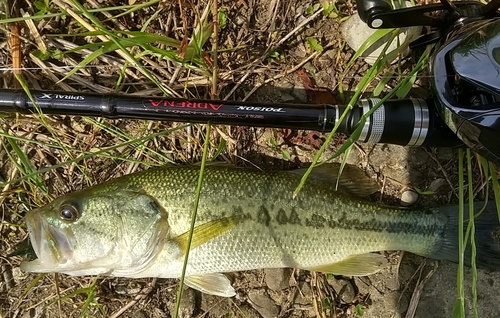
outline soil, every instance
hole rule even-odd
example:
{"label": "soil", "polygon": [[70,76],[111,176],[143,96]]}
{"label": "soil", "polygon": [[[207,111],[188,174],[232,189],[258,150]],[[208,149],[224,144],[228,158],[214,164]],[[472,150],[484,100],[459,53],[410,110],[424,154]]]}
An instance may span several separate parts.
{"label": "soil", "polygon": [[[354,52],[344,44],[339,32],[340,20],[354,13],[355,7],[352,1],[337,1],[338,16],[332,17],[320,14],[313,18],[308,8],[316,3],[300,0],[219,1],[219,10],[226,17],[226,25],[218,33],[218,84],[215,89],[210,85],[213,67],[211,39],[203,46],[205,62],[195,61],[192,73],[188,71],[188,65],[150,56],[157,65],[150,63],[148,67],[156,78],[182,95],[203,98],[222,98],[270,103],[285,102],[342,104],[350,98],[359,80],[369,68],[361,59],[346,71],[346,65]],[[148,140],[142,144],[130,143],[114,150],[111,155],[96,155],[49,170],[31,181],[22,180],[2,185],[1,243],[0,317],[21,318],[48,317],[173,317],[179,280],[70,277],[59,274],[36,275],[22,272],[19,267],[21,256],[6,257],[27,235],[23,217],[27,210],[49,202],[50,198],[151,166],[169,163],[194,163],[200,161],[204,128],[200,125],[183,129]],[[184,290],[178,317],[451,317],[455,302],[457,265],[389,250],[385,255],[391,264],[379,273],[366,277],[342,277],[291,269],[267,269],[229,274],[238,295],[229,299],[204,294],[188,288]],[[177,123],[101,119],[94,121],[78,116],[47,116],[48,128],[32,115],[0,118],[4,133],[0,137],[1,176],[4,181],[16,180],[22,175],[79,157],[82,153],[97,152],[130,140],[181,126]],[[383,187],[371,200],[390,205],[401,205],[402,194],[409,190],[420,194],[411,207],[434,206],[457,202],[458,173],[456,149],[407,148],[393,145],[373,145],[357,143],[346,158],[348,163],[360,167]],[[263,167],[267,169],[291,169],[308,165],[328,135],[313,131],[220,126],[213,131],[211,157],[238,165]],[[23,75],[30,88],[92,91],[102,93],[111,93],[120,79],[118,90],[132,94],[161,94],[154,84],[135,68],[126,74],[101,58],[61,83],[56,82],[66,74],[55,68],[45,72],[38,69],[25,70]],[[149,23],[146,32],[182,40],[191,38],[205,9],[211,8],[207,2],[164,1],[122,17],[106,20],[104,15],[96,14],[109,29],[138,31],[155,12],[159,14]],[[63,44],[51,35],[86,32],[69,16],[35,21],[41,41],[27,23],[22,23],[23,67],[41,67],[33,55],[43,41],[53,53]],[[495,300],[500,291],[500,274],[478,270],[478,306],[480,316],[492,317],[500,311],[500,302]],[[49,67],[67,65],[72,67],[86,56],[80,50],[58,59],[53,56],[42,62]],[[326,159],[333,155],[348,138],[338,133],[321,158]],[[82,1],[89,8],[125,5],[124,1],[104,0],[97,3]],[[477,198],[486,196],[476,164],[474,179]],[[11,53],[6,32],[0,54],[4,61],[11,61]],[[100,41],[92,37],[68,37],[66,41],[81,44]],[[411,96],[421,97],[427,86],[420,77]],[[467,309],[471,313],[470,271],[466,269]],[[32,15],[42,10],[28,3],[20,3],[22,9]],[[16,87],[11,73],[5,72],[4,87]],[[321,53],[310,47],[309,36],[324,47]],[[108,57],[123,61],[116,52],[110,52]],[[410,67],[413,60],[411,56],[401,62]],[[66,145],[68,151],[50,145]],[[387,84],[388,90],[396,84],[395,80]],[[58,7],[53,5],[50,10],[57,13]]]}

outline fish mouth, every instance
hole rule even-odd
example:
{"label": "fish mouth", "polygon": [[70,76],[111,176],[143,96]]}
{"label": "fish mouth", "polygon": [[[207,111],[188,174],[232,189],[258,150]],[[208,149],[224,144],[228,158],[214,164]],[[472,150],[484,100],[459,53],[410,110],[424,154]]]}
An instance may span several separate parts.
{"label": "fish mouth", "polygon": [[29,238],[37,258],[32,261],[23,261],[20,268],[28,272],[51,272],[55,271],[70,260],[73,255],[74,235],[70,229],[62,229],[48,223],[40,217],[40,213],[36,210],[29,211],[25,218],[29,234]]}

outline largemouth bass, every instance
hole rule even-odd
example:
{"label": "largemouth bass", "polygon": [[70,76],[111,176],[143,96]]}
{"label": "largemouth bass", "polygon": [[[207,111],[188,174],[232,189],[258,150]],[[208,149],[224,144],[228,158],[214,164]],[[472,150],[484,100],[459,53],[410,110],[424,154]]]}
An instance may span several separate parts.
{"label": "largemouth bass", "polygon": [[[375,252],[387,250],[402,250],[437,259],[458,261],[458,210],[455,206],[414,210],[405,210],[377,205],[355,197],[351,193],[366,194],[373,191],[374,182],[352,168],[340,177],[340,192],[336,188],[338,171],[337,166],[326,165],[316,168],[297,197],[293,199],[293,191],[299,183],[303,171],[266,172],[219,166],[206,166],[186,273],[186,284],[204,292],[222,296],[234,296],[235,291],[223,273],[256,269],[290,267],[350,276],[373,274],[386,265],[384,256]],[[106,275],[137,278],[144,277],[180,278],[187,249],[195,189],[199,174],[199,166],[172,166],[153,169],[125,176],[73,193],[62,196],[45,206],[28,212],[26,219],[30,237],[37,259],[23,262],[22,269],[32,272],[57,272],[73,275]],[[500,250],[498,242],[494,240],[494,231],[498,226],[495,206],[490,203],[476,221],[477,263],[481,266],[493,269],[500,268]]]}

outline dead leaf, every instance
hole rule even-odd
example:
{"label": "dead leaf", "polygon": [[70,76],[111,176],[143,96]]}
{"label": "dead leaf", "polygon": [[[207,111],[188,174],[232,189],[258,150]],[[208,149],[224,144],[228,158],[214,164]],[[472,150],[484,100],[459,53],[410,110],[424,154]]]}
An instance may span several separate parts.
{"label": "dead leaf", "polygon": [[337,104],[337,101],[333,93],[329,90],[325,88],[318,88],[305,70],[302,68],[297,71],[297,73],[302,82],[302,84],[309,98],[313,104]]}

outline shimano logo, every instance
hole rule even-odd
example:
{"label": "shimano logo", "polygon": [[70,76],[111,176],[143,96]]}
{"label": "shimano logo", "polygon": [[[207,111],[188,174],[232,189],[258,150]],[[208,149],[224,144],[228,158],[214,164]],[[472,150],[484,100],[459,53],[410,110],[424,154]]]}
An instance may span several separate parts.
{"label": "shimano logo", "polygon": [[77,100],[81,101],[85,100],[85,96],[79,95],[62,94],[50,93],[42,93],[42,95],[37,97],[39,98],[37,99],[51,99],[70,100]]}
{"label": "shimano logo", "polygon": [[283,108],[265,107],[247,106],[239,106],[237,109],[237,110],[248,111],[269,112],[287,112],[282,109]]}

